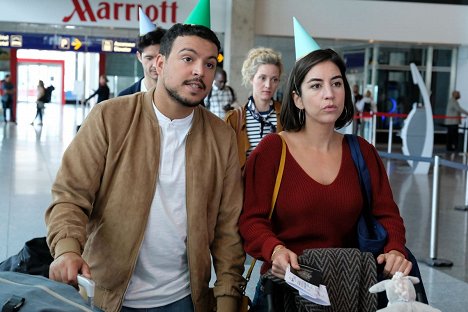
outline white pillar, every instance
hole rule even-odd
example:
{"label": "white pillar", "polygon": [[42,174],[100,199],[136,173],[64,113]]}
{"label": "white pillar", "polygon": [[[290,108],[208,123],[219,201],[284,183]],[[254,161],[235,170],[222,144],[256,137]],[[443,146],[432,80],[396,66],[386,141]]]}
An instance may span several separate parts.
{"label": "white pillar", "polygon": [[426,65],[425,76],[425,83],[427,90],[431,90],[432,77],[433,57],[433,50],[434,50],[432,46],[429,46],[427,49]]}
{"label": "white pillar", "polygon": [[228,84],[234,88],[238,99],[239,104],[243,104],[247,99],[249,93],[248,89],[242,86],[242,76],[241,72],[242,64],[248,51],[254,47],[255,27],[255,1],[249,0],[227,0],[226,11],[226,28],[224,43],[224,67],[228,76]]}

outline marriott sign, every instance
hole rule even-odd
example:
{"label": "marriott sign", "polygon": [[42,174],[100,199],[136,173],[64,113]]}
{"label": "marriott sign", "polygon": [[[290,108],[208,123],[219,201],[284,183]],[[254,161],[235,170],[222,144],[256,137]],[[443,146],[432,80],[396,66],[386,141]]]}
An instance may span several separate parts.
{"label": "marriott sign", "polygon": [[[199,0],[44,0],[40,1],[22,0],[8,1],[8,6],[0,6],[0,21],[5,22],[17,23],[40,24],[94,27],[98,33],[100,28],[123,29],[138,29],[139,23],[138,8],[142,8],[146,15],[157,25],[164,28],[169,28],[176,23],[182,23],[197,4]],[[216,0],[211,2],[211,25],[213,30],[217,32],[223,32],[226,26],[226,15],[227,3],[233,0]]]}
{"label": "marriott sign", "polygon": [[132,3],[115,2],[105,1],[99,2],[97,8],[95,9],[91,6],[89,0],[71,0],[73,4],[73,9],[70,14],[63,17],[62,21],[65,23],[76,21],[87,22],[99,22],[104,20],[109,21],[138,21],[138,12],[140,7],[151,20],[156,23],[176,23],[177,19],[177,12],[178,6],[176,1],[169,2],[167,1],[163,1],[158,5],[150,5],[144,6],[140,4]]}

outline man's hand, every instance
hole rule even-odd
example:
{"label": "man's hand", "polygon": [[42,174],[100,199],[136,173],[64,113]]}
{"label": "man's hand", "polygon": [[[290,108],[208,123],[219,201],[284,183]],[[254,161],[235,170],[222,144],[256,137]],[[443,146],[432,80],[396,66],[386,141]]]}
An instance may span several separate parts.
{"label": "man's hand", "polygon": [[379,264],[386,263],[383,272],[384,276],[388,276],[389,277],[393,276],[397,272],[402,272],[406,276],[409,274],[412,268],[412,264],[409,260],[405,259],[404,255],[399,252],[395,250],[392,250],[387,253],[381,254],[377,257],[377,263]]}
{"label": "man's hand", "polygon": [[54,260],[51,264],[49,270],[49,278],[53,280],[61,282],[72,285],[77,287],[77,275],[80,274],[87,278],[91,279],[91,273],[88,265],[81,256],[77,254],[72,252],[68,252],[63,254]]}

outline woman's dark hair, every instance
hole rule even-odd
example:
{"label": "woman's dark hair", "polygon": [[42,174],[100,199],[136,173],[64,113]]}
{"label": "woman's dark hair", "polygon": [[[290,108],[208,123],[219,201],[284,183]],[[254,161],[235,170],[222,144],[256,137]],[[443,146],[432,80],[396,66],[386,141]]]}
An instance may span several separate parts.
{"label": "woman's dark hair", "polygon": [[167,57],[170,53],[172,49],[173,43],[176,38],[186,36],[196,36],[211,42],[215,44],[219,53],[221,46],[219,40],[214,32],[210,29],[204,26],[191,24],[175,24],[169,29],[163,37],[161,41],[160,50],[160,54],[161,54]]}
{"label": "woman's dark hair", "polygon": [[149,46],[155,45],[159,45],[160,44],[163,37],[166,32],[166,30],[162,28],[158,27],[156,29],[138,38],[137,46],[137,50],[142,54],[143,50]]}
{"label": "woman's dark hair", "polygon": [[296,62],[290,74],[286,88],[285,95],[282,104],[280,119],[283,129],[290,131],[300,131],[304,126],[304,121],[299,118],[299,110],[296,106],[293,99],[293,92],[300,96],[301,92],[300,88],[309,70],[316,65],[323,62],[330,61],[334,63],[339,69],[343,78],[345,93],[344,109],[342,113],[335,123],[335,129],[340,129],[347,125],[352,119],[354,115],[354,106],[352,100],[351,88],[346,77],[346,68],[345,64],[339,55],[334,51],[330,49],[325,49],[313,51]]}

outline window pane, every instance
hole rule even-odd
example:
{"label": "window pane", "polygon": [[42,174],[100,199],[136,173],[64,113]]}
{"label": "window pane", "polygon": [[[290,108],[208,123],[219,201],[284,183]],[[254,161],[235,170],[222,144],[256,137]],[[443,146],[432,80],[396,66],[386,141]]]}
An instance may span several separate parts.
{"label": "window pane", "polygon": [[[412,108],[413,103],[420,102],[420,96],[418,86],[413,84],[412,79],[411,72],[407,70],[378,70],[378,110],[381,112],[398,113],[405,114],[409,113]],[[403,122],[403,118],[394,118],[394,126],[396,129],[401,128]],[[380,125],[383,129],[388,127],[388,119],[382,118]]]}
{"label": "window pane", "polygon": [[433,66],[451,66],[452,50],[446,49],[434,49],[433,56]]}
{"label": "window pane", "polygon": [[407,65],[410,63],[414,63],[419,66],[423,65],[424,57],[423,49],[407,48],[391,48],[381,47],[379,51],[379,56],[378,63],[384,65],[390,65],[394,66],[399,65]]}
{"label": "window pane", "polygon": [[[431,88],[432,94],[431,92],[430,98],[433,109],[433,115],[446,115],[446,109],[450,91],[449,89],[450,73],[444,72],[433,72],[432,79]],[[435,119],[434,122],[435,129],[443,129],[440,125],[444,123],[444,119]]]}

